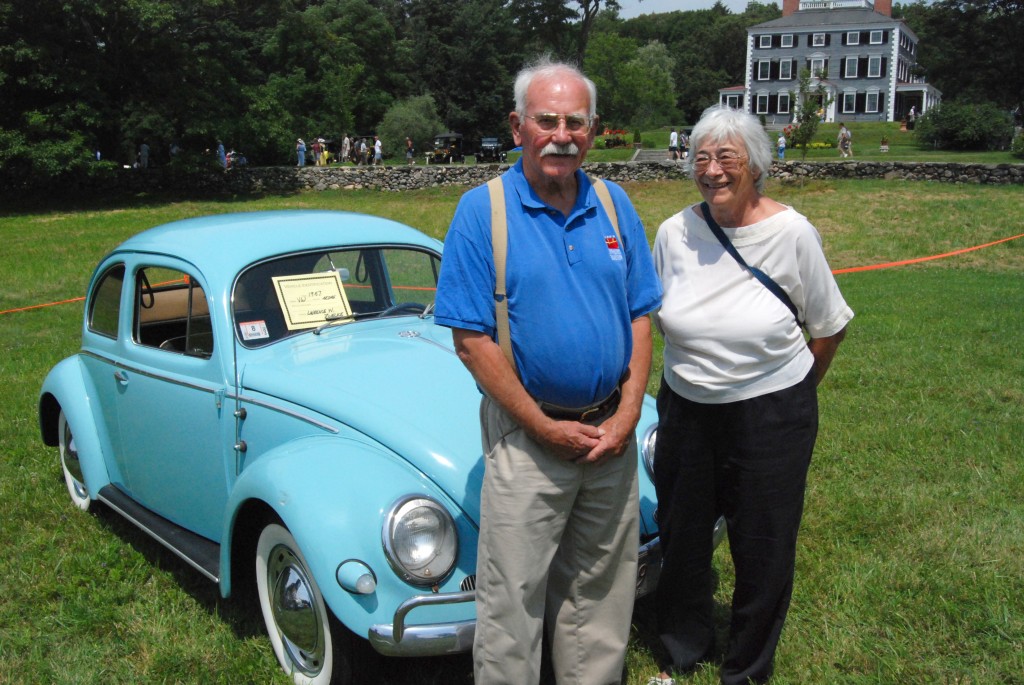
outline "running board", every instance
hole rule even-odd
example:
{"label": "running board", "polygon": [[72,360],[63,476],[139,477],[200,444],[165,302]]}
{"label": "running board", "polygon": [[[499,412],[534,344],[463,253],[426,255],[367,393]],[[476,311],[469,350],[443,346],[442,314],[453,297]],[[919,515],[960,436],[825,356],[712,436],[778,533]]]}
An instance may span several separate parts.
{"label": "running board", "polygon": [[193,533],[147,509],[136,502],[113,485],[108,484],[99,491],[97,498],[215,583],[219,583],[220,545]]}

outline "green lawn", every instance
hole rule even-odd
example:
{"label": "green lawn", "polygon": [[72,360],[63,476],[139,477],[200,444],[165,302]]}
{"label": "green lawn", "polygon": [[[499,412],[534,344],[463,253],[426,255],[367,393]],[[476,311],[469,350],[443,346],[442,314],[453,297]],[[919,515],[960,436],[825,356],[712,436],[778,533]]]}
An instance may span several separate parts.
{"label": "green lawn", "polygon": [[[1013,156],[1007,151],[980,151],[960,152],[920,148],[913,131],[901,131],[899,122],[857,122],[847,124],[852,134],[854,159],[878,161],[917,161],[940,162],[983,163],[991,164],[1008,163],[1023,164],[1024,160]],[[836,145],[839,123],[824,123],[819,126],[813,142],[829,144],[831,148],[809,150],[805,159],[826,161],[840,159]],[[655,131],[643,132],[644,146],[667,149],[670,129],[665,127]],[[787,160],[801,160],[800,150],[789,148],[787,152]],[[881,152],[880,144],[883,137],[889,139],[889,152]],[[777,136],[777,132],[768,131],[773,144]],[[631,151],[621,159],[630,159]],[[614,151],[597,151],[610,155]]]}
{"label": "green lawn", "polygon": [[[822,424],[808,489],[793,605],[778,655],[774,685],[938,683],[969,685],[1024,683],[1024,342],[1024,238],[967,254],[908,267],[840,275],[839,284],[857,316],[820,392]],[[74,303],[0,315],[0,374],[6,385],[0,401],[0,609],[0,683],[283,683],[258,619],[220,596],[206,580],[109,513],[81,514],[68,501],[55,451],[40,444],[35,407],[40,382],[51,366],[78,347],[83,305]],[[80,296],[100,255],[141,229],[177,218],[219,212],[294,207],[347,209],[393,217],[441,238],[462,190],[446,188],[400,194],[353,191],[231,201],[173,202],[150,198],[0,215],[1,311]],[[1022,233],[1020,189],[927,183],[834,181],[793,185],[769,184],[770,195],[797,208],[818,226],[833,268],[853,267],[947,252]],[[385,660],[364,683],[467,685],[471,682],[467,656],[443,659]],[[699,196],[687,181],[627,185],[652,239],[659,223]],[[642,685],[654,671],[653,606],[644,600],[635,611],[628,684]],[[716,557],[720,627],[724,628],[733,572],[724,545]],[[713,685],[718,676],[709,668],[683,682]],[[656,389],[660,360],[648,388]]]}

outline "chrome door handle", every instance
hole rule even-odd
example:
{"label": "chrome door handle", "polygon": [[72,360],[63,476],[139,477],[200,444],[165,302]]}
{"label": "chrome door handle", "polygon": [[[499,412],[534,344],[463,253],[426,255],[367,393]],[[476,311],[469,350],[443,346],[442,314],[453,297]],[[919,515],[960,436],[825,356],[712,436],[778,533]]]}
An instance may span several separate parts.
{"label": "chrome door handle", "polygon": [[125,372],[121,370],[114,371],[114,377],[116,381],[123,385],[128,384],[128,376]]}

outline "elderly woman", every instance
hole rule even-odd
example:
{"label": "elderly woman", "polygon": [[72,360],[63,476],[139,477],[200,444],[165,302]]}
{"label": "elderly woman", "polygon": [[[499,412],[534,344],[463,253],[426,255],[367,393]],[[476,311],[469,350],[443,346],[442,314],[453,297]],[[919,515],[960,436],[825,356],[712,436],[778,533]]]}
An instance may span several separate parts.
{"label": "elderly woman", "polygon": [[670,659],[651,685],[673,684],[671,673],[687,673],[715,656],[712,577],[713,525],[720,515],[725,516],[735,575],[730,634],[720,675],[725,685],[767,682],[791,597],[797,533],[803,508],[805,482],[818,427],[816,385],[821,382],[853,316],[829,270],[816,229],[799,212],[762,195],[771,162],[771,143],[756,117],[724,107],[707,109],[691,135],[692,176],[704,200],[665,221],[659,228],[653,253],[664,290],[663,306],[654,319],[665,340],[664,375],[659,394],[655,473],[664,563],[657,596],[659,633]]}

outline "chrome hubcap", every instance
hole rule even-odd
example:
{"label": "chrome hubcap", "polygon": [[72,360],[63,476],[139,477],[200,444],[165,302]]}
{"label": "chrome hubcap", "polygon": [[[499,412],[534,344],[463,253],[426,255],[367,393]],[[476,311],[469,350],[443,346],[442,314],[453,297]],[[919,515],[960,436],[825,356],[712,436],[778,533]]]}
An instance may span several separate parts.
{"label": "chrome hubcap", "polygon": [[286,546],[280,545],[274,548],[268,563],[268,584],[275,623],[281,635],[284,646],[297,670],[308,676],[314,676],[320,672],[324,663],[325,648],[321,617],[316,604],[313,590],[305,569],[293,551]]}
{"label": "chrome hubcap", "polygon": [[74,437],[69,424],[65,422],[64,429],[61,436],[61,455],[62,465],[64,469],[71,477],[73,481],[72,485],[78,497],[84,499],[88,497],[88,492],[84,484],[84,476],[74,441]]}

